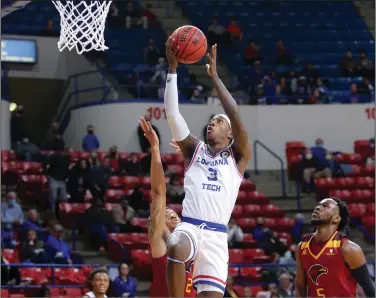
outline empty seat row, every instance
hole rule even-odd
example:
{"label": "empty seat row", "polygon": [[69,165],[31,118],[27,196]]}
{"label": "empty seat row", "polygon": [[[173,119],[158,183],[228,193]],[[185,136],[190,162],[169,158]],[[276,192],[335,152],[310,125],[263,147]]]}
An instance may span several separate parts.
{"label": "empty seat row", "polygon": [[[328,193],[329,196],[332,196],[337,197],[347,202],[348,203],[370,203],[375,201],[375,191],[373,190],[361,189],[357,189],[355,190],[333,190]],[[327,197],[328,196],[321,193],[317,195],[319,199],[321,199],[325,197]]]}
{"label": "empty seat row", "polygon": [[316,186],[318,190],[325,189],[374,189],[375,185],[375,179],[372,177],[367,177],[369,176],[365,177],[352,177],[330,178],[317,178],[314,180]]}

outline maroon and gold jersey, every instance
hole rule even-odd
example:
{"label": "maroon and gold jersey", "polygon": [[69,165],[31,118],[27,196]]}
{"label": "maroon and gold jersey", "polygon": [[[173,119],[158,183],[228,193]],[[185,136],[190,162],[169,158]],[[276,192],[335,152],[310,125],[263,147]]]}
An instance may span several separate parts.
{"label": "maroon and gold jersey", "polygon": [[314,238],[314,233],[303,238],[300,248],[300,258],[306,277],[308,290],[307,297],[356,297],[356,292],[357,282],[353,277],[349,268],[342,258],[341,245],[349,239],[345,236],[337,231],[325,244],[317,243]]}
{"label": "maroon and gold jersey", "polygon": [[[165,255],[159,258],[152,258],[152,265],[153,277],[152,282],[149,293],[150,297],[169,297],[166,277],[167,253]],[[184,293],[184,297],[196,297],[196,292],[193,286],[192,275],[192,271],[189,265],[186,272],[186,284]]]}

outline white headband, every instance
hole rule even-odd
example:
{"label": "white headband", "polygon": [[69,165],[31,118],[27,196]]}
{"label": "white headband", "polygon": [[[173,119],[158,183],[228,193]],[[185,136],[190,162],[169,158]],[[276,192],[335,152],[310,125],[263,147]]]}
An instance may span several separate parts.
{"label": "white headband", "polygon": [[232,129],[231,124],[229,117],[225,114],[216,114],[212,119],[216,118],[217,117],[221,117],[225,119],[228,123],[230,127],[230,129],[231,127]]}

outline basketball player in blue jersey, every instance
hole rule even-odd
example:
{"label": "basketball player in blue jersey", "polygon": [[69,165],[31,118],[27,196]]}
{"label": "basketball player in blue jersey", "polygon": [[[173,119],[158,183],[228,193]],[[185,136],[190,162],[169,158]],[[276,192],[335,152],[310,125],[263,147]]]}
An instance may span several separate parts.
{"label": "basketball player in blue jersey", "polygon": [[207,71],[218,93],[225,114],[214,115],[207,128],[207,145],[191,135],[187,125],[179,111],[178,102],[177,73],[178,61],[176,57],[176,50],[172,46],[174,40],[170,37],[166,45],[166,54],[169,66],[169,72],[167,76],[164,102],[167,117],[172,134],[185,158],[185,175],[184,180],[185,198],[183,202],[182,221],[175,229],[168,239],[168,252],[167,277],[170,297],[183,297],[185,284],[185,266],[193,261],[193,284],[196,288],[199,297],[223,297],[226,284],[228,268],[228,260],[227,227],[239,190],[247,164],[251,157],[251,150],[246,129],[240,118],[237,105],[235,101],[218,76],[216,66],[217,46],[213,45],[208,57]]}

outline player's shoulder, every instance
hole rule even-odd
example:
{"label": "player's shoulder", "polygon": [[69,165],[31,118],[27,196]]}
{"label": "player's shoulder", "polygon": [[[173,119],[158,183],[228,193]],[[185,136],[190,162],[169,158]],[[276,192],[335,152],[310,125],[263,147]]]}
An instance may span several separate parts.
{"label": "player's shoulder", "polygon": [[341,239],[341,249],[342,253],[349,254],[362,252],[362,248],[356,243],[352,241],[347,237],[345,237]]}
{"label": "player's shoulder", "polygon": [[303,235],[302,240],[301,239],[300,245],[301,247],[305,245],[312,237],[314,234],[315,233],[311,233]]}

